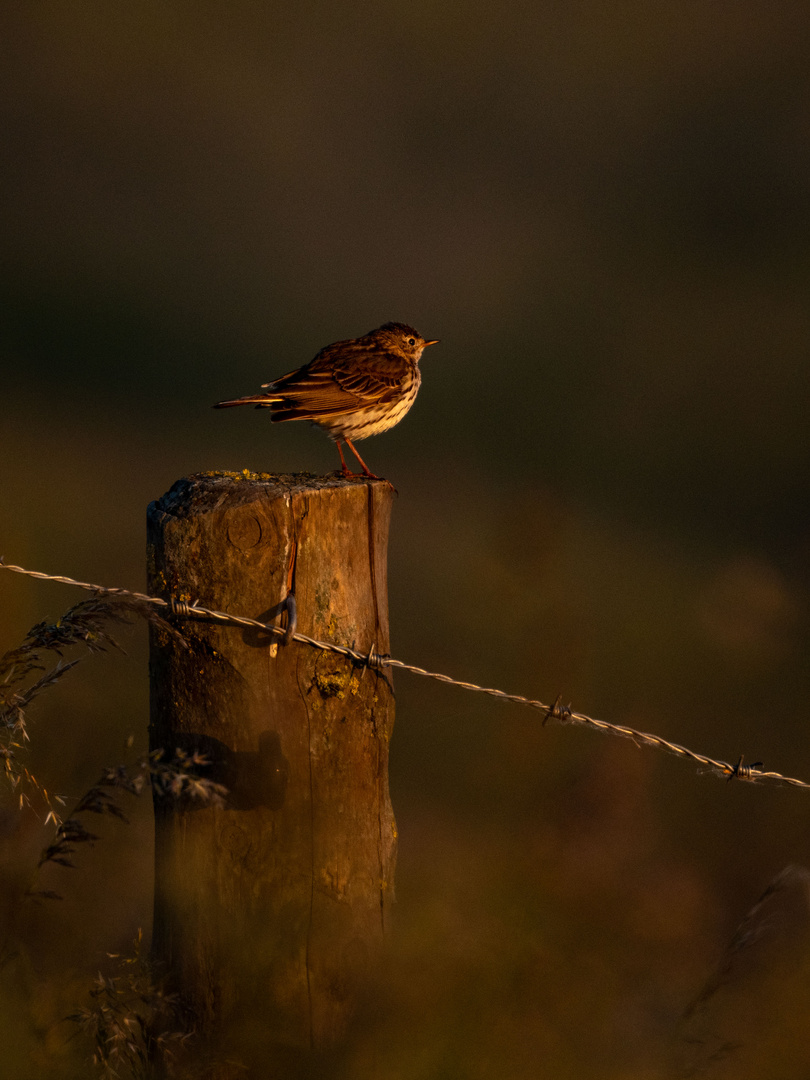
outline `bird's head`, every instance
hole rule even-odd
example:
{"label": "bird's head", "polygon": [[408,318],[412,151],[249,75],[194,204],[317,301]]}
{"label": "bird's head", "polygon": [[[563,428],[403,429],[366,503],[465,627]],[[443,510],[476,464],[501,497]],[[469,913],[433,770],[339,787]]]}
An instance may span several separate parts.
{"label": "bird's head", "polygon": [[438,343],[439,339],[427,340],[411,327],[405,324],[390,322],[369,333],[367,337],[373,339],[380,347],[411,359],[418,363],[424,349],[430,345]]}

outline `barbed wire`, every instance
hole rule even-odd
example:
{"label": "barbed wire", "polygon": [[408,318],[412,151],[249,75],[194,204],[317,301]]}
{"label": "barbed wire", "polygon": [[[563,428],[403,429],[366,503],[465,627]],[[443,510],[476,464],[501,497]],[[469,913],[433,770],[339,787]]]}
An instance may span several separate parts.
{"label": "barbed wire", "polygon": [[742,754],[735,764],[705,756],[657,735],[640,731],[628,726],[609,723],[572,710],[571,705],[563,705],[561,695],[551,705],[519,695],[459,680],[377,653],[374,643],[366,654],[346,646],[317,640],[295,630],[295,607],[293,599],[287,608],[288,626],[284,628],[247,617],[222,612],[201,606],[197,601],[191,603],[173,598],[167,599],[116,587],[108,587],[80,581],[66,576],[46,574],[5,563],[0,557],[0,570],[6,570],[39,580],[56,582],[81,588],[97,595],[119,596],[166,608],[177,618],[197,618],[220,623],[260,629],[285,644],[293,641],[343,656],[358,664],[377,670],[388,668],[398,669],[442,683],[530,708],[544,714],[544,726],[550,719],[563,724],[584,726],[596,731],[631,740],[637,745],[652,747],[702,766],[709,772],[728,780],[736,779],[754,783],[768,781],[810,790],[810,783],[775,772],[762,770],[760,762],[745,766]]}

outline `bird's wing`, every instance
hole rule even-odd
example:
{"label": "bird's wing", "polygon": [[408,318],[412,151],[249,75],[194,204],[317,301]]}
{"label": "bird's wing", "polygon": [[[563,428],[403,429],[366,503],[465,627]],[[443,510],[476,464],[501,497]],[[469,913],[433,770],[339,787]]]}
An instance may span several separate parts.
{"label": "bird's wing", "polygon": [[375,352],[367,354],[360,363],[348,362],[336,365],[333,369],[334,380],[344,391],[370,403],[385,401],[400,390],[410,371],[410,365],[405,359],[391,352]]}
{"label": "bird's wing", "polygon": [[[342,351],[340,343],[325,349],[306,367],[290,373],[267,385],[267,397],[281,404],[286,418],[307,418],[313,416],[339,415],[375,403],[383,403],[398,392],[408,373],[408,361],[392,353],[369,350],[342,357],[334,355]],[[295,417],[287,415],[289,411],[295,411]]]}

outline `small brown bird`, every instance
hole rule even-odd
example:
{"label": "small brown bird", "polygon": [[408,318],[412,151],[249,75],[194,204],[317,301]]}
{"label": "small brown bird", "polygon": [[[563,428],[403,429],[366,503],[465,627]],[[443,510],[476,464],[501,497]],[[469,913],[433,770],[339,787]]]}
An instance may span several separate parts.
{"label": "small brown bird", "polygon": [[424,348],[439,341],[423,339],[413,328],[401,323],[387,323],[366,335],[326,346],[308,364],[263,386],[264,393],[216,403],[215,409],[250,404],[258,408],[270,407],[272,423],[303,419],[322,427],[336,443],[344,474],[352,475],[344,459],[341,443],[345,442],[358,460],[366,476],[376,479],[358,453],[352,442],[383,432],[396,425],[413,405],[421,382],[419,363]]}

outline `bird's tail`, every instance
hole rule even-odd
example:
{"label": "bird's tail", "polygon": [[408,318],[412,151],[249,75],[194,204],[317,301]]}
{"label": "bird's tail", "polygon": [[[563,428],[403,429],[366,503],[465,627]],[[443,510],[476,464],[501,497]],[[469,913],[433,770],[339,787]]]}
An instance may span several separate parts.
{"label": "bird's tail", "polygon": [[217,403],[212,407],[217,408],[224,408],[242,405],[253,405],[257,408],[268,407],[278,403],[283,399],[280,396],[271,394],[258,394],[231,400],[223,401]]}

